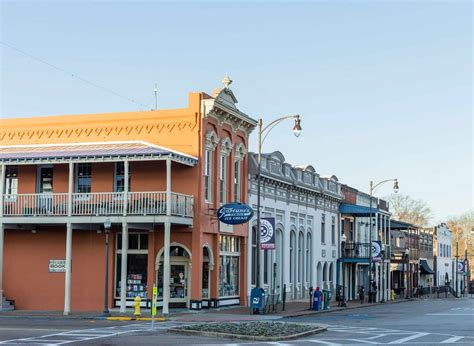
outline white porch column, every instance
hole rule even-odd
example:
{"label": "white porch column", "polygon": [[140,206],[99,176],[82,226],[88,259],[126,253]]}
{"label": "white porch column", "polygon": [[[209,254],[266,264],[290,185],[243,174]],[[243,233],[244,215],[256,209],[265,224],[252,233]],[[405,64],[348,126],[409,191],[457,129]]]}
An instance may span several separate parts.
{"label": "white porch column", "polygon": [[[290,246],[291,248],[290,239],[291,225],[290,212],[288,208],[285,214],[285,221],[284,223],[285,227],[283,231],[282,238],[282,244],[283,242],[282,251],[282,264],[283,274],[282,281],[283,285],[286,285],[286,290],[287,300],[291,299],[290,278]],[[283,286],[282,291],[283,293]]]}
{"label": "white porch column", "polygon": [[124,193],[123,212],[123,216],[127,216],[128,204],[129,182],[129,162],[130,161],[126,160],[124,162]]}
{"label": "white porch column", "polygon": [[69,162],[69,166],[68,185],[68,204],[67,206],[68,216],[71,216],[72,214],[72,204],[73,202],[72,195],[74,191],[74,186],[73,188],[74,180],[74,164],[73,162]]}
{"label": "white porch column", "polygon": [[3,216],[3,199],[4,189],[5,173],[6,167],[3,163],[0,167],[0,311],[2,310],[3,292],[3,262],[4,240],[4,225],[1,220]]}
{"label": "white porch column", "polygon": [[128,226],[127,222],[122,222],[122,235],[121,258],[121,280],[120,288],[121,286],[120,295],[120,312],[125,314],[126,310],[126,298],[127,276],[127,268],[128,246]]}
{"label": "white porch column", "polygon": [[[248,224],[248,231],[247,252],[247,259],[248,267],[246,272],[247,274],[247,294],[249,297],[251,292],[252,286],[252,269],[255,263],[253,263],[252,258],[253,249],[252,247],[253,237],[252,226],[252,222],[251,220]],[[252,202],[249,196],[249,205],[252,205]]]}
{"label": "white porch column", "polygon": [[71,285],[71,276],[72,254],[72,225],[69,221],[66,226],[67,226],[66,235],[66,247],[65,270],[65,292],[64,311],[64,315],[68,315],[70,312],[70,307]]}
{"label": "white porch column", "polygon": [[171,212],[171,161],[169,157],[166,161],[166,214],[167,216],[164,227],[164,254],[163,277],[163,314],[165,315],[169,313],[170,286],[170,240],[171,224],[170,220]]}

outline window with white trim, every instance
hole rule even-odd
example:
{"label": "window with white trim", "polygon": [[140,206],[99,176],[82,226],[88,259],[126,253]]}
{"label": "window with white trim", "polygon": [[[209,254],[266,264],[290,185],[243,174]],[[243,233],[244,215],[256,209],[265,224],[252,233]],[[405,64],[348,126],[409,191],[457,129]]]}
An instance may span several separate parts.
{"label": "window with white trim", "polygon": [[5,184],[4,193],[7,195],[16,195],[18,192],[18,167],[16,166],[4,166],[5,172]]}
{"label": "window with white trim", "polygon": [[220,184],[220,203],[223,204],[227,202],[227,156],[221,156],[220,169],[220,174],[219,178]]}
{"label": "window with white trim", "polygon": [[[114,177],[114,192],[124,192],[125,186],[125,166],[124,162],[116,162],[115,164]],[[130,192],[131,179],[130,164],[129,166],[129,170],[128,174],[129,178],[129,190]]]}
{"label": "window with white trim", "polygon": [[91,163],[79,163],[76,167],[76,192],[79,193],[90,193],[91,191],[91,173],[92,169],[91,167]]}
{"label": "window with white trim", "polygon": [[325,244],[325,215],[324,212],[321,216],[321,244]]}
{"label": "window with white trim", "polygon": [[241,197],[240,199],[241,193],[241,187],[240,189],[241,183],[240,181],[241,177],[241,161],[235,161],[234,168],[234,201],[239,202],[241,201]]}
{"label": "window with white trim", "polygon": [[336,220],[335,216],[332,216],[331,234],[331,244],[334,245],[336,244]]}
{"label": "window with white trim", "polygon": [[206,151],[205,149],[204,162],[204,183],[205,193],[204,191],[205,200],[208,204],[212,202],[212,197],[211,199],[212,193],[212,157],[213,151],[207,149]]}
{"label": "window with white trim", "polygon": [[219,277],[219,297],[239,297],[240,273],[240,238],[232,236],[222,235],[220,237],[220,254]]}

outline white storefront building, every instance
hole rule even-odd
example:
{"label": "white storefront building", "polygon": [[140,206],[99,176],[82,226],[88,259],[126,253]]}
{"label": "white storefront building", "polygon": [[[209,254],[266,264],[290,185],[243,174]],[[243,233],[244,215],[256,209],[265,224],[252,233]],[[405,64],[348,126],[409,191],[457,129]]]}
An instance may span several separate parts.
{"label": "white storefront building", "polygon": [[454,262],[452,257],[453,253],[452,248],[452,233],[449,229],[446,224],[442,223],[436,227],[435,225],[434,240],[435,273],[436,271],[435,286],[443,286],[447,280],[452,284],[454,270],[453,265]]}
{"label": "white storefront building", "polygon": [[[270,154],[263,154],[261,168],[261,217],[274,217],[276,231],[275,250],[260,250],[260,286],[270,292],[275,292],[281,296],[286,290],[286,299],[307,299],[309,287],[318,287],[332,290],[334,294],[336,283],[336,268],[340,242],[339,231],[339,204],[342,199],[341,186],[336,177],[321,177],[312,166],[293,166],[286,162],[283,154],[277,151]],[[248,293],[255,286],[256,282],[256,214],[249,224]],[[249,153],[249,203],[257,212],[257,154]]]}

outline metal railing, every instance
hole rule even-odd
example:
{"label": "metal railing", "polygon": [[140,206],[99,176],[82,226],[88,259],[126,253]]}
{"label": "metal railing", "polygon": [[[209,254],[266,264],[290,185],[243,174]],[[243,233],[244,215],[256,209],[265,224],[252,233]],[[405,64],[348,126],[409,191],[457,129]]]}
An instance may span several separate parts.
{"label": "metal railing", "polygon": [[[140,215],[166,215],[166,192],[130,192],[126,194],[122,192],[110,192],[76,193],[72,194],[71,216]],[[3,216],[68,216],[68,211],[69,197],[68,193],[53,193],[49,194],[27,194],[3,195]],[[185,217],[193,217],[193,196],[171,192],[171,215]],[[127,196],[127,203],[125,203],[125,196]],[[125,205],[128,205],[125,211]]]}
{"label": "metal railing", "polygon": [[343,257],[348,258],[369,258],[370,254],[370,243],[347,242],[346,242],[344,249]]}

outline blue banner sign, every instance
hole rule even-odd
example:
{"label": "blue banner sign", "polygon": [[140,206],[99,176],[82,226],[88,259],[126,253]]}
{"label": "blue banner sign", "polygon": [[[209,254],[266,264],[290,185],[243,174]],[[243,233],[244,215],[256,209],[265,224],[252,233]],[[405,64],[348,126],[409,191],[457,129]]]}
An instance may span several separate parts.
{"label": "blue banner sign", "polygon": [[226,204],[219,208],[217,212],[217,216],[220,221],[226,224],[234,225],[246,223],[252,218],[253,214],[253,209],[249,206],[245,204],[233,202],[233,203]]}

